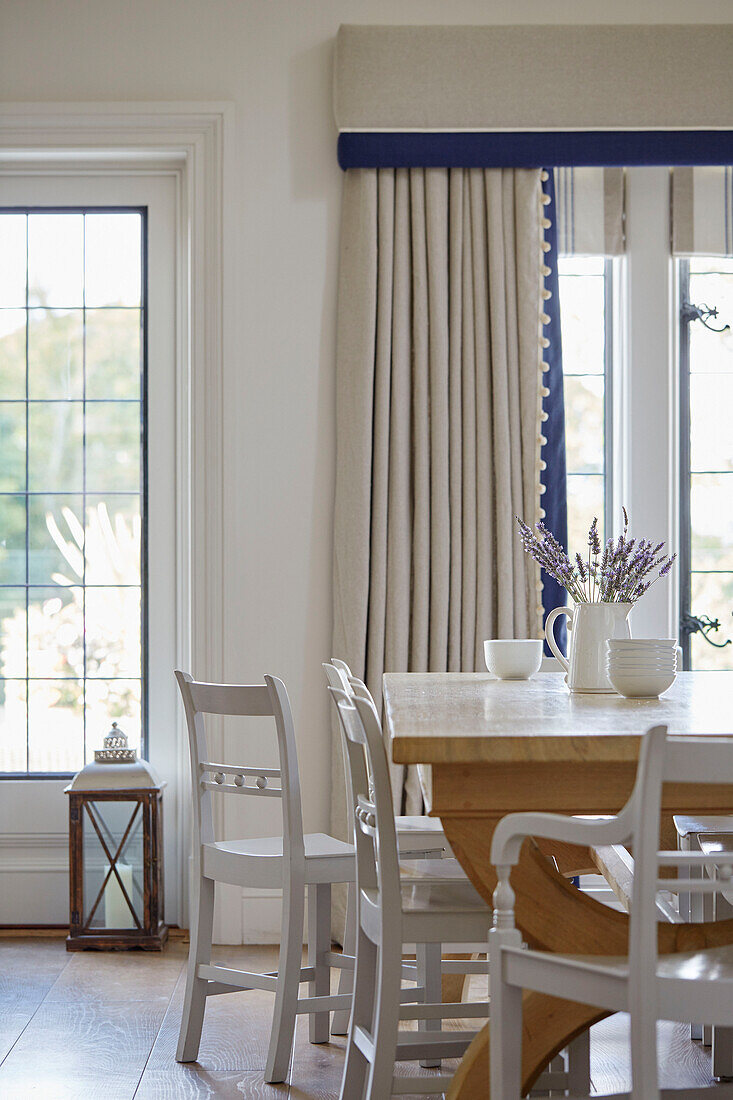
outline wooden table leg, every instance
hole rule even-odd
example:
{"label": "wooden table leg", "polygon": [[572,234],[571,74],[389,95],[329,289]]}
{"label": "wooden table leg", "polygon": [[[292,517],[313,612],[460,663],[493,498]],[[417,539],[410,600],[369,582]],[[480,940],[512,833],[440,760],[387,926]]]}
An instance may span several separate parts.
{"label": "wooden table leg", "polygon": [[[628,939],[628,915],[605,906],[577,889],[555,869],[553,861],[531,841],[526,841],[511,880],[516,896],[516,923],[530,947],[561,953],[588,955],[626,955]],[[556,1053],[587,1027],[609,1014],[598,1009],[527,991],[524,1002],[523,1063],[523,1087],[529,1088]],[[441,817],[447,837],[455,854],[478,891],[490,905],[496,881],[490,859],[491,835],[500,817]],[[659,925],[659,952],[669,953],[733,943],[733,919],[716,923]],[[489,1095],[488,1072],[488,1025],[470,1046],[455,1077],[449,1096],[453,1100],[485,1100]]]}
{"label": "wooden table leg", "polygon": [[[578,1035],[596,1022],[610,1014],[597,1008],[526,991],[523,1002],[523,1093],[529,1091],[540,1074],[550,1061]],[[489,1096],[489,1026],[486,1025],[469,1047],[452,1081],[446,1100],[486,1100]]]}

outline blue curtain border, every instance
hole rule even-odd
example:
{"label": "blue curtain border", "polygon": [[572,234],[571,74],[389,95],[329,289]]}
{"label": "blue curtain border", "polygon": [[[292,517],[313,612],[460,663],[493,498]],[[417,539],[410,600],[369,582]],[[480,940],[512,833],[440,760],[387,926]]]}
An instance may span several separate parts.
{"label": "blue curtain border", "polygon": [[508,167],[677,165],[733,164],[733,129],[713,130],[472,132],[340,132],[338,140],[338,161],[341,168],[416,167]]}
{"label": "blue curtain border", "polygon": [[[555,201],[554,173],[550,167],[542,189],[551,201],[544,207],[544,213],[551,224],[545,230],[545,241],[551,247],[544,257],[551,273],[545,277],[545,287],[552,296],[542,305],[550,320],[544,327],[544,335],[550,340],[549,347],[544,350],[544,360],[549,368],[542,376],[542,382],[549,390],[549,395],[544,398],[543,408],[548,417],[543,426],[543,434],[547,442],[542,446],[541,457],[546,466],[540,477],[546,491],[540,499],[545,515],[543,522],[566,550],[568,545],[564,395],[562,353],[562,341],[558,265],[557,228]],[[545,619],[550,610],[567,603],[567,593],[556,580],[543,571],[543,586],[542,601]],[[556,621],[555,639],[562,652],[567,654],[567,619],[563,616]],[[545,641],[545,656],[552,655]]]}

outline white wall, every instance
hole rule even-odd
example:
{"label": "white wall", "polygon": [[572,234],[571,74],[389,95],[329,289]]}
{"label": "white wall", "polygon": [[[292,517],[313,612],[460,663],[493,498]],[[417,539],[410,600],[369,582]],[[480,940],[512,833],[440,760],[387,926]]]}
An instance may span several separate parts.
{"label": "white wall", "polygon": [[224,674],[229,679],[259,678],[266,670],[282,676],[290,690],[298,729],[306,829],[327,829],[329,813],[329,721],[319,663],[329,655],[331,627],[331,534],[334,450],[334,327],[338,225],[341,184],[330,103],[332,42],[339,23],[731,22],[733,17],[729,0],[645,0],[585,0],[512,0],[269,0],[2,0],[0,7],[0,99],[7,101],[232,101],[235,107],[233,159],[238,186],[230,219],[233,281],[224,291],[229,339],[224,380],[226,479]]}

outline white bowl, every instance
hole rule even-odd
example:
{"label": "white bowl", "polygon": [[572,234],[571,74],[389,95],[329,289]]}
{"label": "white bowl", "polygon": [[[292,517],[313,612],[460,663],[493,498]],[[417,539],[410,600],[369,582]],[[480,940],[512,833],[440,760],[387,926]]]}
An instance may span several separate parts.
{"label": "white bowl", "polygon": [[652,672],[634,673],[612,669],[608,669],[608,676],[610,683],[619,694],[627,698],[656,698],[671,687],[676,678],[675,670]]}
{"label": "white bowl", "polygon": [[677,662],[676,654],[667,655],[658,657],[634,656],[628,656],[619,657],[612,654],[607,657],[607,665],[634,667],[652,667],[660,665],[667,666],[676,666]]}
{"label": "white bowl", "polygon": [[621,649],[629,647],[651,648],[658,647],[673,649],[677,646],[677,639],[655,639],[623,638],[621,639],[608,639],[609,648],[617,649]]}
{"label": "white bowl", "polygon": [[541,668],[543,645],[543,640],[507,639],[505,640],[484,640],[484,653],[487,669],[502,680],[527,680]]}
{"label": "white bowl", "polygon": [[677,672],[677,663],[674,661],[669,661],[664,664],[647,663],[642,661],[624,661],[620,662],[610,661],[606,665],[606,669],[610,672],[630,672],[634,675],[646,675],[647,672]]}

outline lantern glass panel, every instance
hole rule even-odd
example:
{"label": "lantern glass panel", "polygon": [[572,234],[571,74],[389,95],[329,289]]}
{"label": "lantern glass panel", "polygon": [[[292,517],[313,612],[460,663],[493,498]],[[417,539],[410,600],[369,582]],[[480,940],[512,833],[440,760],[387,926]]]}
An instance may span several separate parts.
{"label": "lantern glass panel", "polygon": [[[133,801],[92,800],[84,805],[83,821],[84,825],[84,909],[82,923],[85,929],[141,929],[144,925],[144,903],[143,804]],[[119,874],[119,880],[113,871],[104,883],[111,865],[111,855]],[[130,910],[125,893],[133,907],[135,916]]]}

